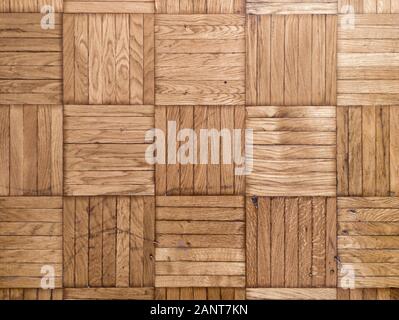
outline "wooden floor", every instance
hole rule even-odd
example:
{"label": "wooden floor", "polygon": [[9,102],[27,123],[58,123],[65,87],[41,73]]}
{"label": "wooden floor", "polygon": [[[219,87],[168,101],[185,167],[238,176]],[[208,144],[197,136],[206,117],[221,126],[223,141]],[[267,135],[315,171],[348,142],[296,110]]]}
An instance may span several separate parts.
{"label": "wooden floor", "polygon": [[[0,300],[112,299],[294,299],[399,300],[399,0],[0,0]],[[252,129],[253,153],[246,159],[253,164],[253,172],[246,176],[236,175],[239,163],[180,164],[172,162],[152,164],[146,161],[147,131],[158,127],[168,136],[174,133],[173,120],[177,129],[191,129],[199,135],[201,129],[235,130],[244,136],[244,129]],[[54,6],[54,28],[42,29],[43,5]],[[43,289],[43,282],[50,267],[53,283],[52,289]],[[176,143],[168,140],[167,147]]]}

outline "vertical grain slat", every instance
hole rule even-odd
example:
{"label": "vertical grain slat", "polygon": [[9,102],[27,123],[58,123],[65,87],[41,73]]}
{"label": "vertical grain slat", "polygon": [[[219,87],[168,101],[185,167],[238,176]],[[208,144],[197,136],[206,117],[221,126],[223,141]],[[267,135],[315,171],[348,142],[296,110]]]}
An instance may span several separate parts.
{"label": "vertical grain slat", "polygon": [[143,21],[144,30],[143,35],[143,79],[143,104],[154,104],[155,102],[155,49],[154,16],[153,14],[145,14]]}
{"label": "vertical grain slat", "polygon": [[44,105],[40,105],[38,108],[38,123],[37,146],[37,154],[38,158],[37,162],[38,170],[38,187],[38,195],[51,195],[51,175],[52,173],[51,166],[51,114],[52,106]]}
{"label": "vertical grain slat", "polygon": [[155,240],[155,201],[154,197],[148,196],[144,196],[143,217],[143,235],[144,239],[143,252],[144,261],[143,266],[144,271],[143,278],[143,286],[148,287],[154,286],[155,278],[154,280],[155,270],[155,250],[154,246]]}
{"label": "vertical grain slat", "polygon": [[389,125],[390,131],[390,196],[399,196],[399,179],[398,175],[399,171],[399,110],[395,105],[390,108],[390,127]]}
{"label": "vertical grain slat", "polygon": [[[181,165],[180,166],[181,170],[180,185],[180,190],[182,195],[192,195],[194,190],[194,173],[193,169],[194,169],[193,163],[189,160],[189,163],[185,164],[181,161]],[[185,106],[180,108],[180,126],[181,130],[194,128],[194,106]],[[189,156],[193,156],[193,151],[189,148],[181,150],[185,150],[184,154],[180,154],[185,160]],[[193,137],[189,136],[190,137],[186,137],[186,140],[180,143],[182,149],[182,145],[185,145],[189,143],[194,143]]]}
{"label": "vertical grain slat", "polygon": [[143,15],[139,14],[131,14],[130,17],[130,68],[129,66],[130,74],[130,104],[143,104],[144,84],[143,85],[144,73],[144,59],[143,55],[144,41],[144,20]]}
{"label": "vertical grain slat", "polygon": [[144,258],[143,254],[144,242],[144,224],[145,220],[144,215],[144,197],[131,197],[130,226],[130,286],[137,287],[143,287],[144,269]]}
{"label": "vertical grain slat", "polygon": [[300,197],[298,205],[299,209],[298,216],[298,222],[299,232],[298,236],[299,248],[299,253],[298,255],[300,268],[299,269],[299,287],[304,288],[311,287],[312,283],[312,279],[311,275],[312,269],[312,215],[312,203],[311,198],[306,198]]}
{"label": "vertical grain slat", "polygon": [[271,205],[271,287],[279,288],[284,287],[285,267],[285,263],[284,259],[285,255],[285,248],[284,244],[285,236],[285,228],[284,223],[285,217],[284,198],[280,197],[275,197],[277,198],[272,198]]}
{"label": "vertical grain slat", "polygon": [[64,103],[67,104],[74,103],[75,101],[75,55],[74,57],[75,51],[74,46],[75,42],[74,38],[75,22],[75,15],[69,14],[64,14],[63,17],[63,80],[64,88],[63,92],[64,96]]}
{"label": "vertical grain slat", "polygon": [[265,197],[259,197],[258,202],[259,210],[258,208],[257,223],[257,285],[260,287],[270,287],[271,283],[271,217],[271,198]]}
{"label": "vertical grain slat", "polygon": [[258,268],[258,264],[257,260],[258,256],[257,250],[258,244],[257,238],[258,230],[258,210],[255,205],[252,201],[251,197],[246,197],[246,287],[258,287],[258,274],[257,270]]}
{"label": "vertical grain slat", "polygon": [[[257,59],[257,74],[255,73],[257,85],[256,91],[257,97],[254,101],[255,104],[262,105],[266,105],[270,104],[270,91],[271,81],[270,77],[271,57],[271,15],[258,15],[257,36],[257,51],[256,55]],[[256,50],[256,46],[255,48],[248,47],[247,50]]]}
{"label": "vertical grain slat", "polygon": [[90,208],[89,197],[79,197],[75,199],[76,212],[75,221],[75,232],[76,236],[75,245],[75,286],[84,288],[88,286],[89,260],[89,230]]}
{"label": "vertical grain slat", "polygon": [[285,52],[285,48],[283,39],[285,38],[285,16],[272,15],[271,20],[272,18],[271,27],[272,31],[271,38],[271,66],[270,70],[271,74],[271,104],[276,105],[284,105],[284,70]]}
{"label": "vertical grain slat", "polygon": [[350,107],[348,113],[349,147],[348,169],[349,175],[349,195],[356,196],[362,196],[362,141],[362,111],[361,107]]}
{"label": "vertical grain slat", "polygon": [[89,41],[89,26],[88,28],[89,15],[80,15],[75,15],[74,30],[75,37],[74,46],[74,91],[75,95],[72,103],[81,104],[89,104],[89,90],[88,86],[89,82],[89,53],[88,49]]}
{"label": "vertical grain slat", "polygon": [[8,196],[10,192],[10,107],[5,105],[1,105],[0,108],[0,153],[1,157],[0,166],[0,196]]}
{"label": "vertical grain slat", "polygon": [[17,196],[24,194],[23,176],[24,170],[23,171],[24,163],[24,141],[23,143],[24,137],[23,131],[24,129],[24,107],[20,105],[11,105],[10,108],[10,196]]}
{"label": "vertical grain slat", "polygon": [[122,14],[116,18],[116,59],[115,63],[116,75],[116,104],[129,104],[130,95],[129,80],[130,75],[129,54],[129,14]]}
{"label": "vertical grain slat", "polygon": [[104,45],[102,40],[102,36],[103,20],[104,15],[96,14],[90,14],[89,17],[89,83],[89,104],[103,104],[104,76],[104,70],[103,55]]}
{"label": "vertical grain slat", "polygon": [[363,181],[363,196],[371,196],[375,195],[376,171],[375,172],[376,166],[375,156],[376,154],[376,121],[375,106],[362,106],[362,147],[363,153],[362,152]]}
{"label": "vertical grain slat", "polygon": [[[116,287],[129,287],[130,280],[129,278],[132,274],[129,275],[130,265],[130,238],[133,238],[134,234],[130,234],[131,222],[131,199],[128,197],[117,197],[117,218],[116,253]],[[135,267],[131,272],[137,272]]]}
{"label": "vertical grain slat", "polygon": [[102,215],[103,211],[103,197],[90,197],[90,212],[89,227],[90,231],[89,238],[89,286],[94,287],[100,287],[103,285],[102,280],[102,246],[103,242],[102,225],[103,219]]}
{"label": "vertical grain slat", "polygon": [[103,203],[103,250],[102,267],[102,271],[103,287],[114,287],[116,284],[116,244],[117,218],[116,197],[105,197]]}
{"label": "vertical grain slat", "polygon": [[286,198],[285,201],[285,287],[298,288],[298,281],[299,265],[298,260],[299,249],[298,236],[298,198]]}
{"label": "vertical grain slat", "polygon": [[288,15],[285,20],[285,60],[284,58],[285,65],[284,67],[285,71],[284,86],[284,105],[298,105],[298,95],[301,94],[298,90],[298,66],[299,44],[299,33],[298,35],[299,21],[297,15]]}
{"label": "vertical grain slat", "polygon": [[255,15],[250,15],[247,17],[246,34],[247,32],[246,43],[247,43],[246,48],[246,105],[257,105],[257,50],[258,46],[257,39],[257,21],[258,17]]}
{"label": "vertical grain slat", "polygon": [[63,204],[63,283],[64,287],[75,287],[75,281],[74,277],[75,271],[75,198],[71,197],[65,197]]}

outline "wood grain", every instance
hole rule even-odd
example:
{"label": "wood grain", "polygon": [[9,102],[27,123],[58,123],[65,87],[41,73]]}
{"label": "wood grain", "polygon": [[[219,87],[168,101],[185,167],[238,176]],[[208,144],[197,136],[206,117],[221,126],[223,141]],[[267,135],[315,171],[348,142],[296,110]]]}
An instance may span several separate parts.
{"label": "wood grain", "polygon": [[[244,236],[244,202],[242,197],[187,196],[171,197],[176,199],[171,203],[179,204],[179,208],[168,206],[169,197],[157,197],[156,216],[156,238],[157,248],[155,257],[156,261],[155,268],[155,287],[244,287],[245,283],[244,243],[237,245],[238,238]],[[237,203],[236,216],[228,215],[221,222],[220,215],[221,211],[230,212],[231,198]],[[176,211],[180,212],[179,216],[170,217],[167,213]],[[217,210],[214,215],[203,216],[200,212],[210,212]],[[217,199],[218,204],[214,203],[213,199]],[[233,242],[228,241],[232,237]]]}

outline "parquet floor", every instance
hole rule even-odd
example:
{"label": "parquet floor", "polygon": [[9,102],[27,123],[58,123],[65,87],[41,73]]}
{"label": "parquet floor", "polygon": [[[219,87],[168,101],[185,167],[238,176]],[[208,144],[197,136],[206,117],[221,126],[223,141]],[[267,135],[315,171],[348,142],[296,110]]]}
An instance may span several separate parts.
{"label": "parquet floor", "polygon": [[[0,300],[112,299],[329,299],[352,300],[399,299],[399,0],[0,0]],[[153,147],[155,142],[167,147],[165,152]],[[196,143],[193,150],[185,145],[191,138]],[[205,148],[201,148],[203,131],[211,135],[205,137]],[[150,155],[165,161],[148,161]]]}

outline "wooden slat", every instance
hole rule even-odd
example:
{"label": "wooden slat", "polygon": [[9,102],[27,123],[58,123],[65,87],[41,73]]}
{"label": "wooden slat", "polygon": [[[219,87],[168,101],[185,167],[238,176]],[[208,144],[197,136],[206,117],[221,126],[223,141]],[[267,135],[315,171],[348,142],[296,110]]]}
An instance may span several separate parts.
{"label": "wooden slat", "polygon": [[146,0],[138,1],[132,1],[128,2],[122,1],[116,1],[110,0],[112,1],[66,1],[64,4],[64,12],[67,13],[154,13],[155,10],[153,2],[145,1]]}
{"label": "wooden slat", "polygon": [[147,288],[142,288],[68,288],[64,289],[64,299],[69,300],[133,300],[149,300],[153,299],[154,292],[154,288]]}
{"label": "wooden slat", "polygon": [[322,288],[324,289],[310,288],[302,289],[296,288],[276,289],[272,288],[268,289],[263,288],[261,289],[247,289],[246,292],[247,299],[252,300],[282,300],[280,299],[288,300],[292,299],[293,300],[336,300],[336,289],[332,288]]}

